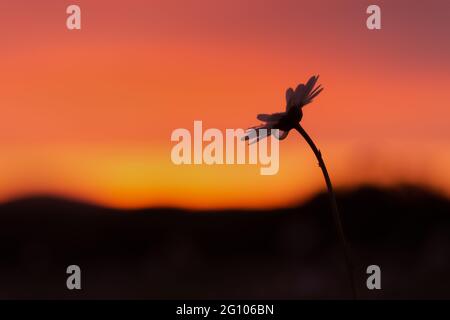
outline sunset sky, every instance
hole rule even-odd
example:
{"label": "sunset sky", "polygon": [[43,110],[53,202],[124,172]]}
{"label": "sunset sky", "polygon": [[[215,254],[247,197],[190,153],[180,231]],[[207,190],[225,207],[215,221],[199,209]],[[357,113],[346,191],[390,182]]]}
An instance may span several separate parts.
{"label": "sunset sky", "polygon": [[[256,114],[282,111],[285,106],[284,91],[318,73],[325,89],[304,111],[303,126],[319,145],[336,187],[351,187],[366,183],[385,185],[400,183],[417,183],[432,187],[450,196],[450,1],[389,1],[215,0],[39,1],[7,0],[0,3],[0,202],[33,195],[62,196],[114,207],[129,208],[152,206],[170,206],[191,208],[264,207],[286,206],[303,201],[325,187],[317,162],[305,142],[294,131],[280,145],[280,169],[276,176],[261,176],[257,165],[175,166],[170,159],[172,130],[179,128],[193,129],[193,120],[202,120],[204,128],[245,128],[258,124]],[[366,7],[375,2],[382,9],[382,30],[371,31],[366,28]],[[81,8],[82,30],[69,31],[66,27],[66,6],[77,3]]]}

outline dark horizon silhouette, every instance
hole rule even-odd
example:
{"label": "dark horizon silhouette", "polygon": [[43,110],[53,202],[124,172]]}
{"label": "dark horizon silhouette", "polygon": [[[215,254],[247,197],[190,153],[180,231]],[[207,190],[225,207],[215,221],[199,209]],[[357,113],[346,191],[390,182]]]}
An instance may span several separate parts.
{"label": "dark horizon silhouette", "polygon": [[[116,210],[63,199],[41,197],[17,200],[0,205],[0,283],[0,299],[22,298],[53,299],[147,298],[154,299],[174,298],[297,299],[350,298],[345,269],[338,247],[336,233],[329,215],[329,205],[326,193],[320,193],[304,204],[296,207],[271,210],[232,210],[198,211],[163,208],[135,210]],[[446,275],[450,265],[450,200],[422,187],[407,186],[387,188],[365,186],[354,190],[341,191],[337,193],[346,233],[356,261],[355,268],[358,297],[363,299],[450,298],[450,278]],[[380,265],[382,272],[382,290],[368,291],[365,286],[365,267],[372,264]],[[82,291],[70,291],[66,289],[66,266],[78,264],[82,270]]]}

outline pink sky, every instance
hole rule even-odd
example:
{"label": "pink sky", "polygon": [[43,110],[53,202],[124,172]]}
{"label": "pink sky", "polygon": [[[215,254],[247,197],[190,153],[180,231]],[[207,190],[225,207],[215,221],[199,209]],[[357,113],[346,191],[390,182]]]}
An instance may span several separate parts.
{"label": "pink sky", "polygon": [[[258,123],[256,113],[282,111],[285,88],[305,81],[311,74],[320,74],[325,90],[305,111],[303,124],[320,146],[337,187],[355,186],[364,183],[388,184],[407,182],[426,184],[450,194],[449,148],[450,140],[449,112],[450,44],[448,40],[450,25],[450,2],[430,1],[421,4],[408,1],[377,1],[382,10],[382,31],[368,31],[365,25],[365,8],[371,3],[363,1],[236,1],[39,1],[3,1],[0,5],[0,70],[0,147],[4,156],[0,159],[0,199],[46,193],[84,199],[108,205],[128,207],[162,205],[193,207],[259,207],[285,205],[304,199],[324,187],[320,171],[307,145],[295,133],[282,143],[280,172],[277,176],[261,177],[256,166],[177,167],[170,162],[171,131],[181,127],[192,128],[193,120],[202,120],[205,127],[244,128]],[[68,31],[65,27],[65,7],[74,2],[82,8],[82,31]]]}

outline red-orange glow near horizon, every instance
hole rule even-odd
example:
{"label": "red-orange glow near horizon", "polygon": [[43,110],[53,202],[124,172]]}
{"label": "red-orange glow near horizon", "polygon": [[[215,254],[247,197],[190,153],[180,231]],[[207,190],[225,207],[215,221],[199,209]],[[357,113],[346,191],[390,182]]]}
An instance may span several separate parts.
{"label": "red-orange glow near horizon", "polygon": [[[450,12],[449,1],[432,0],[427,5],[428,15],[422,15],[423,7],[404,1],[381,1],[383,29],[369,32],[365,26],[365,7],[360,1],[349,0],[334,4],[294,0],[258,2],[190,0],[186,1],[77,1],[82,10],[82,31],[68,31],[65,26],[65,3],[49,0],[31,4],[23,0],[0,4],[0,152],[0,201],[33,195],[47,194],[74,198],[114,207],[174,206],[191,208],[264,207],[285,206],[301,201],[325,187],[315,159],[307,146],[294,131],[280,146],[280,169],[276,176],[260,176],[258,165],[176,166],[170,160],[171,132],[177,128],[193,129],[193,120],[202,120],[204,128],[244,128],[257,124],[256,114],[282,111],[285,89],[307,80],[313,74],[320,74],[320,83],[326,88],[304,111],[303,125],[319,145],[336,187],[350,187],[365,183],[381,184],[416,183],[432,187],[450,195],[450,110],[450,70],[448,33],[450,21],[443,12]],[[408,14],[403,11],[407,2]]]}

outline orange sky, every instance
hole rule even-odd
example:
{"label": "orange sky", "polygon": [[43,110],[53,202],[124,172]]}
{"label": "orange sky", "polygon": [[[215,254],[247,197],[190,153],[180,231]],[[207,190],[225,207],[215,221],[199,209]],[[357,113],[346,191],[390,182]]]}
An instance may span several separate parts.
{"label": "orange sky", "polygon": [[[365,26],[365,1],[267,1],[209,0],[165,1],[42,1],[31,4],[21,1],[2,1],[0,8],[0,201],[36,194],[62,195],[110,206],[135,207],[162,205],[197,208],[226,207],[267,207],[287,205],[304,199],[325,186],[320,172],[307,146],[294,131],[280,146],[280,170],[276,176],[260,176],[258,166],[176,166],[170,161],[171,131],[181,127],[192,129],[194,120],[202,120],[205,128],[245,128],[258,123],[256,113],[281,111],[284,107],[284,90],[318,73],[325,89],[314,103],[305,108],[303,124],[322,150],[334,183],[341,188],[366,183],[388,184],[406,182],[426,184],[450,195],[450,110],[450,60],[450,2],[433,0],[421,5],[405,1],[377,1],[382,10],[382,31],[368,31]],[[65,7],[74,2],[82,8],[82,31],[68,31],[65,26]]]}

